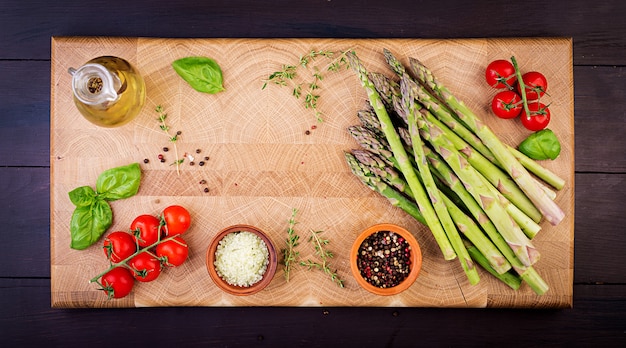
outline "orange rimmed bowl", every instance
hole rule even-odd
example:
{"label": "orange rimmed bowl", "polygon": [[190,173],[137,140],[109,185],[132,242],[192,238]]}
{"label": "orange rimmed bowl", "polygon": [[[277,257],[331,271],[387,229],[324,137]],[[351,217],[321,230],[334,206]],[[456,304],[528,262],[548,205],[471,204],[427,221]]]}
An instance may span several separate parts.
{"label": "orange rimmed bowl", "polygon": [[[228,293],[233,295],[240,296],[252,295],[264,289],[272,280],[277,268],[277,254],[274,245],[266,234],[258,228],[250,225],[240,224],[227,227],[219,232],[212,240],[207,250],[206,261],[207,269],[212,280],[219,288]],[[220,276],[217,271],[215,266],[216,256],[216,251],[220,241],[228,234],[238,232],[250,232],[256,235],[264,242],[268,250],[268,264],[262,279],[255,283],[249,286],[243,286],[231,285]]]}
{"label": "orange rimmed bowl", "polygon": [[[363,231],[356,239],[352,246],[350,254],[350,260],[351,270],[354,277],[359,285],[366,290],[374,294],[379,295],[386,296],[398,294],[407,289],[415,282],[420,272],[422,264],[422,253],[418,241],[409,231],[402,227],[394,224],[383,223],[372,226]],[[367,238],[376,233],[386,231],[391,232],[400,236],[409,244],[410,250],[408,259],[410,263],[408,276],[398,284],[391,287],[383,288],[372,284],[365,279],[361,272],[358,260],[360,247]]]}

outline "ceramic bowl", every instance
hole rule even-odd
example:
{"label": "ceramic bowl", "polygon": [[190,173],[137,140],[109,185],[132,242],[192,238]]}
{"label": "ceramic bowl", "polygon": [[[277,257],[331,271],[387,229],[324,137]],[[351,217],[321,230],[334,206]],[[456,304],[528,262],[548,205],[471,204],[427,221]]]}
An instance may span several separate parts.
{"label": "ceramic bowl", "polygon": [[[264,289],[272,280],[277,268],[277,254],[274,245],[265,233],[261,230],[253,226],[240,224],[228,227],[220,231],[212,240],[207,251],[206,259],[206,263],[209,274],[214,283],[222,290],[230,294],[240,296],[252,295]],[[228,283],[218,275],[215,266],[215,254],[219,243],[227,234],[244,231],[250,232],[255,234],[263,240],[267,247],[268,251],[269,262],[266,270],[261,280],[248,287],[232,285]]]}
{"label": "ceramic bowl", "polygon": [[[384,223],[372,226],[363,231],[356,239],[352,246],[350,254],[350,263],[352,273],[357,282],[361,287],[370,292],[377,295],[387,296],[397,294],[407,289],[414,283],[418,276],[422,265],[422,253],[418,242],[411,232],[397,225]],[[410,262],[410,270],[408,276],[398,284],[392,287],[386,288],[382,288],[371,284],[362,276],[357,261],[359,248],[366,238],[375,233],[383,231],[388,231],[397,234],[406,240],[410,246],[411,250],[409,258]]]}

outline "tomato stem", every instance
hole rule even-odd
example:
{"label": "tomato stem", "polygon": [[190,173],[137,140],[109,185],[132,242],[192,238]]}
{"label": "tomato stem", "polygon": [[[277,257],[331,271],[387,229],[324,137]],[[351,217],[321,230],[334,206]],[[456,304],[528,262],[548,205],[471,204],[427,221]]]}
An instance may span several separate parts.
{"label": "tomato stem", "polygon": [[528,102],[525,90],[525,84],[524,84],[521,72],[519,68],[516,60],[514,56],[511,56],[511,61],[515,70],[517,77],[518,83],[520,86],[520,92],[522,99],[524,110],[526,112],[526,116],[530,118],[531,114],[528,106]]}

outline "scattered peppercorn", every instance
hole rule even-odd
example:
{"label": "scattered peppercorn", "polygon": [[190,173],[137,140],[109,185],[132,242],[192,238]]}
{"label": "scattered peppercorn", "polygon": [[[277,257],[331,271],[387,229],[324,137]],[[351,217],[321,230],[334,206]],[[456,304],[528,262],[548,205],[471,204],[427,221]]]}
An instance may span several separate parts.
{"label": "scattered peppercorn", "polygon": [[366,238],[358,249],[357,261],[357,265],[363,278],[369,283],[377,287],[384,288],[390,288],[398,285],[407,277],[410,271],[410,256],[411,248],[404,238],[390,231],[379,231]]}
{"label": "scattered peppercorn", "polygon": [[163,163],[166,161],[165,158],[160,158],[160,162]]}
{"label": "scattered peppercorn", "polygon": [[149,159],[147,158],[146,158],[142,161],[147,164],[148,162],[149,164]]}
{"label": "scattered peppercorn", "polygon": [[195,164],[195,162],[191,161],[189,163],[190,166],[194,166]]}
{"label": "scattered peppercorn", "polygon": [[210,159],[209,156],[205,156],[204,159],[206,161],[208,161]]}
{"label": "scattered peppercorn", "polygon": [[161,149],[165,152],[168,152],[169,150],[169,148],[167,147],[163,147],[163,149]]}
{"label": "scattered peppercorn", "polygon": [[309,135],[311,132],[308,130],[306,130],[305,133],[307,135]]}
{"label": "scattered peppercorn", "polygon": [[180,135],[182,134],[182,131],[176,131],[178,132],[175,134]]}
{"label": "scattered peppercorn", "polygon": [[204,188],[204,192],[207,193],[210,191],[209,188]]}
{"label": "scattered peppercorn", "polygon": [[199,166],[204,166],[205,162],[204,161],[200,161],[199,164]]}
{"label": "scattered peppercorn", "polygon": [[194,151],[198,154],[201,153],[201,149],[197,149]]}
{"label": "scattered peppercorn", "polygon": [[203,179],[201,180],[200,180],[199,184],[202,185],[206,184],[207,182],[207,181]]}

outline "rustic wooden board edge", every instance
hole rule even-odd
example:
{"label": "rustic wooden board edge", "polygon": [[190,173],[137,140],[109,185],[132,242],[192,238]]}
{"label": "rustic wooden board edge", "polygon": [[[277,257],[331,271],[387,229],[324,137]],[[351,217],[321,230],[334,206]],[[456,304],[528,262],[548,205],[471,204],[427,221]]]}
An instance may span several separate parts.
{"label": "rustic wooden board edge", "polygon": [[[562,298],[553,305],[558,308],[572,307],[572,291],[570,291],[568,296]],[[52,55],[54,61],[55,42],[56,40],[75,39],[72,37],[53,37],[53,44]],[[571,233],[570,254],[572,265],[573,263],[573,232],[574,234],[573,227],[570,232]],[[53,300],[52,307],[63,307],[69,303],[62,301]],[[458,41],[460,42],[467,41],[484,40],[479,38],[474,39],[446,39],[449,41]],[[489,307],[492,305],[497,306],[496,302],[500,301],[493,299],[488,299],[485,307]],[[409,42],[416,40],[425,41],[442,41],[435,39],[428,39],[424,40],[420,39],[398,39]],[[513,38],[516,40],[529,40],[533,41],[537,38]],[[148,40],[175,40],[177,39],[144,38]],[[54,162],[51,157],[51,181],[53,181],[53,176],[52,168]],[[136,306],[136,302],[130,301],[128,305],[130,307]],[[571,90],[572,98],[571,106],[573,115],[573,90]],[[51,208],[51,220],[54,219],[54,210]],[[573,279],[573,266],[570,270],[570,278]],[[54,141],[54,136],[51,136],[51,149]],[[85,40],[95,39],[93,37],[84,37]],[[571,39],[569,39],[570,45],[570,59],[571,57]],[[54,112],[54,105],[51,105],[51,112]],[[573,135],[570,142],[573,149]],[[563,38],[545,38],[550,39],[560,40]],[[208,40],[206,39],[187,39],[190,40]],[[52,122],[53,117],[51,117],[51,129],[53,129]],[[254,39],[257,40],[274,40],[272,39]],[[531,303],[528,308],[535,308]],[[506,38],[498,38],[497,40],[506,40]],[[314,39],[297,39],[300,40],[316,40]],[[383,41],[387,39],[376,39],[375,40]],[[573,119],[571,125],[573,134]],[[572,178],[573,176],[573,165],[572,167]],[[573,67],[570,62],[571,70]],[[55,72],[52,70],[53,77]],[[53,237],[52,232],[51,234],[51,240]],[[107,38],[111,40],[116,38]],[[52,88],[51,92],[53,93],[54,89]],[[52,275],[54,271],[52,269],[51,274]],[[573,181],[572,183],[572,191],[573,189]],[[573,207],[573,199],[572,201],[572,209]],[[54,79],[51,80],[54,84]],[[353,41],[352,39],[345,39]]]}

